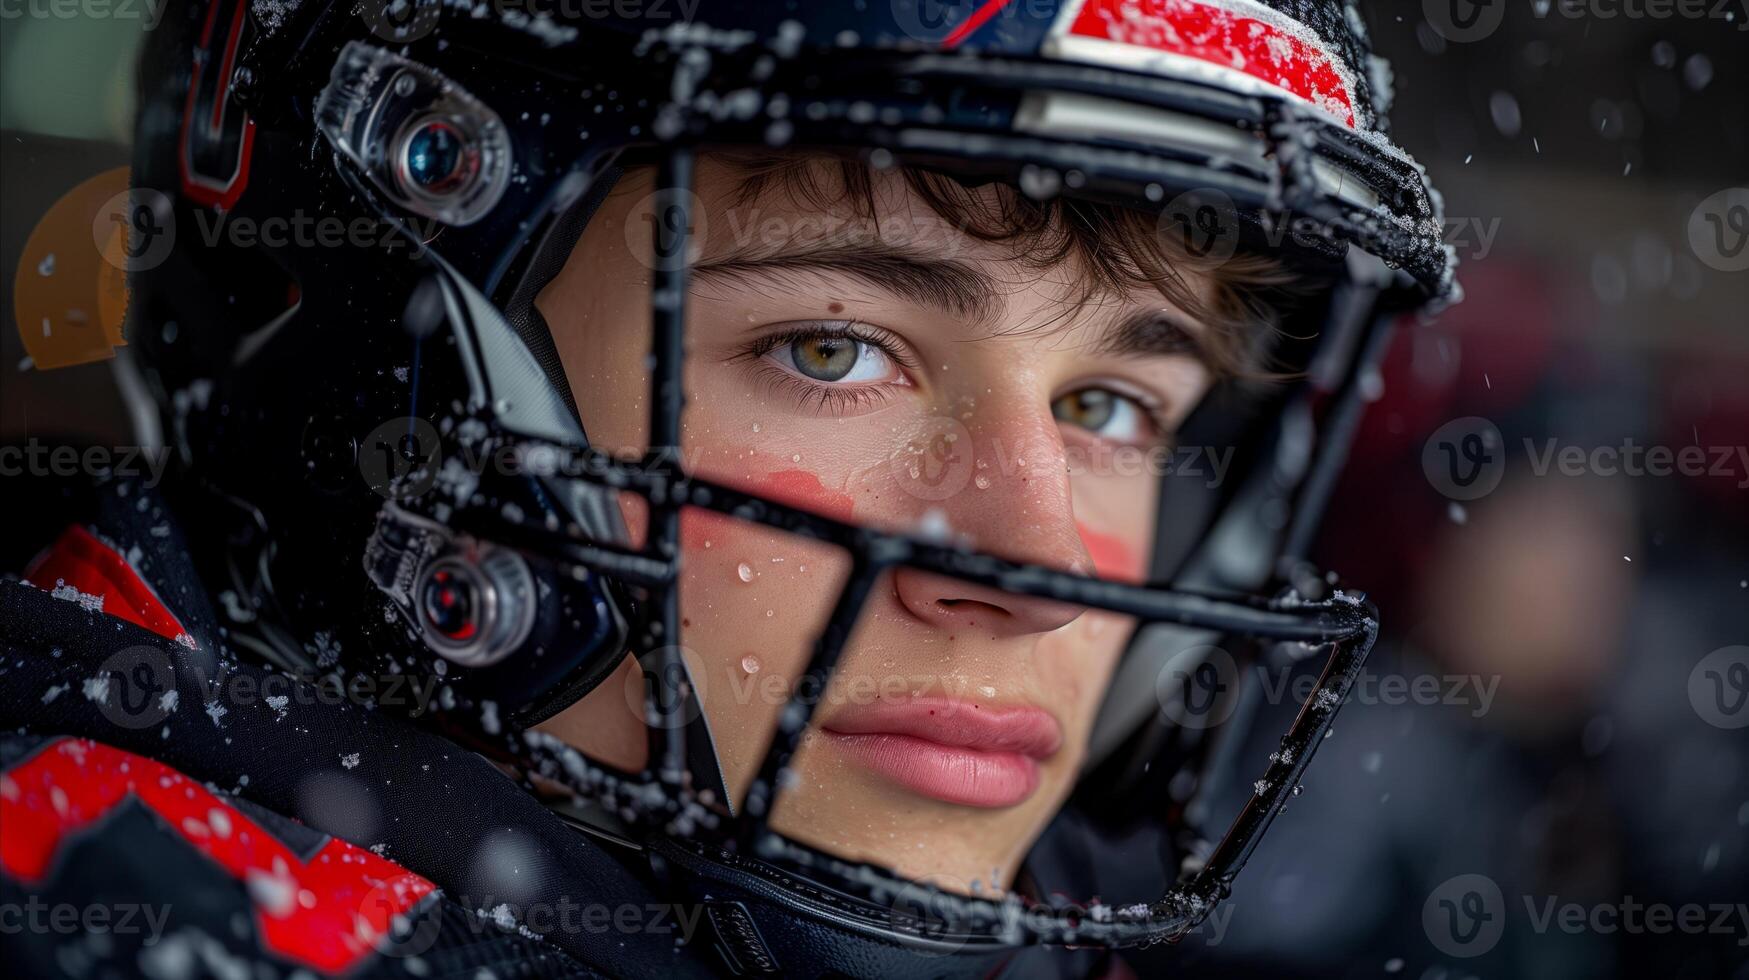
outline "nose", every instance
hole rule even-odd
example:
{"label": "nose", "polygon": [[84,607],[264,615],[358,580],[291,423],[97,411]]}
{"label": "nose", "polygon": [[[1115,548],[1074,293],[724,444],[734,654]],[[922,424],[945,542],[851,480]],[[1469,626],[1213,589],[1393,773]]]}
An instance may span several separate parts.
{"label": "nose", "polygon": [[995,637],[1011,637],[1046,633],[1065,627],[1079,618],[1083,609],[1072,604],[1001,591],[961,580],[905,567],[895,571],[894,588],[900,602],[917,618],[944,628],[984,632]]}
{"label": "nose", "polygon": [[[968,421],[979,429],[949,444],[936,439],[932,444],[946,452],[971,452],[972,459],[954,458],[942,461],[947,468],[968,467],[977,475],[953,492],[930,502],[943,514],[956,537],[976,548],[1016,562],[1079,573],[1090,573],[1092,564],[1076,527],[1066,455],[1056,420],[1047,412],[1017,401],[1009,406],[981,405],[983,421]],[[1074,622],[1084,611],[1081,606],[1001,590],[915,569],[901,568],[895,572],[895,590],[901,603],[917,618],[949,628],[976,629],[999,637],[1052,632]]]}

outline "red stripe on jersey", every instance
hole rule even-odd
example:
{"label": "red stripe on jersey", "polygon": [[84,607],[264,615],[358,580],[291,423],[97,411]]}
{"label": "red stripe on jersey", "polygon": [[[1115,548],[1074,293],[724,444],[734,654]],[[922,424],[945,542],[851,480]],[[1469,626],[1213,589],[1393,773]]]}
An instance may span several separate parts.
{"label": "red stripe on jersey", "polygon": [[0,776],[0,870],[25,883],[39,882],[47,875],[63,842],[131,796],[141,801],[197,851],[245,884],[253,904],[260,938],[268,948],[287,958],[329,974],[348,970],[371,952],[397,915],[403,915],[436,889],[431,882],[382,857],[332,837],[306,862],[268,831],[193,780],[159,762],[85,739],[60,739]]}
{"label": "red stripe on jersey", "polygon": [[35,558],[24,571],[24,578],[41,589],[52,590],[58,582],[102,599],[101,612],[132,622],[169,640],[181,640],[188,635],[179,621],[163,604],[126,559],[83,527],[76,524],[68,527],[50,548]]}
{"label": "red stripe on jersey", "polygon": [[1312,41],[1310,31],[1303,36],[1218,5],[1197,0],[1087,0],[1067,29],[1070,35],[1140,47],[1191,58],[1244,73],[1279,88],[1329,111],[1351,128],[1355,125],[1353,93],[1336,59]]}

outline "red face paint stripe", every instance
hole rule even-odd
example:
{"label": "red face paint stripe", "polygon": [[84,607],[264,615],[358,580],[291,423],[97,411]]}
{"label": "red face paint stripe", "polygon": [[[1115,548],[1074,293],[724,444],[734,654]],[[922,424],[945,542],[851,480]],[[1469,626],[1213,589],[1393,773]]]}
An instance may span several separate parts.
{"label": "red face paint stripe", "polygon": [[346,971],[370,953],[396,916],[404,915],[436,890],[431,882],[375,854],[331,837],[306,863],[277,838],[194,781],[159,762],[87,740],[60,739],[0,777],[0,870],[25,883],[38,882],[47,874],[63,841],[131,796],[150,808],[197,851],[247,885],[262,942],[279,955],[327,973]]}
{"label": "red face paint stripe", "polygon": [[1121,537],[1092,530],[1083,524],[1078,524],[1077,529],[1093,563],[1096,574],[1102,578],[1131,583],[1141,583],[1146,578],[1137,554],[1128,541]]}
{"label": "red face paint stripe", "polygon": [[1087,0],[1068,29],[1070,35],[1149,49],[1190,58],[1246,74],[1326,110],[1352,128],[1356,123],[1354,115],[1355,95],[1335,57],[1302,36],[1228,8],[1195,0]]}
{"label": "red face paint stripe", "polygon": [[39,588],[51,591],[59,580],[83,593],[103,597],[103,613],[129,621],[170,640],[189,636],[176,616],[168,610],[126,559],[83,527],[75,524],[68,527],[51,547],[33,560],[24,572],[24,578]]}
{"label": "red face paint stripe", "polygon": [[826,488],[816,473],[805,470],[794,469],[775,472],[755,482],[754,491],[782,503],[808,510],[844,522],[850,522],[854,509],[855,499],[852,495]]}

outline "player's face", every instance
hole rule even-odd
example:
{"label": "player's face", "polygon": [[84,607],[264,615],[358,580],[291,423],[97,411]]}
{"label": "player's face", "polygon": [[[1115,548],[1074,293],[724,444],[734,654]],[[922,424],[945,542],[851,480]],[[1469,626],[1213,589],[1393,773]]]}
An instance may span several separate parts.
{"label": "player's face", "polygon": [[[688,355],[682,460],[694,474],[852,522],[941,536],[1013,559],[1117,579],[1142,580],[1149,560],[1162,447],[1210,382],[1186,340],[1198,329],[1151,290],[1082,300],[1077,268],[1015,262],[1012,246],[979,242],[944,223],[895,176],[878,179],[873,223],[850,206],[820,211],[775,188],[744,201],[740,175],[705,158],[698,175],[697,251],[687,308]],[[1131,630],[1125,619],[903,569],[880,580],[828,688],[822,692],[797,762],[799,780],[782,796],[772,824],[793,837],[951,887],[1004,885],[1073,784],[1103,692]],[[849,569],[838,549],[701,511],[683,514],[682,637],[733,795],[745,790]],[[610,451],[640,453],[647,449],[651,174],[632,172],[614,189],[538,305],[550,324],[592,444]],[[645,760],[641,680],[629,658],[616,677],[544,726],[602,761],[636,770]],[[644,534],[644,502],[629,495],[621,503],[635,539]]]}

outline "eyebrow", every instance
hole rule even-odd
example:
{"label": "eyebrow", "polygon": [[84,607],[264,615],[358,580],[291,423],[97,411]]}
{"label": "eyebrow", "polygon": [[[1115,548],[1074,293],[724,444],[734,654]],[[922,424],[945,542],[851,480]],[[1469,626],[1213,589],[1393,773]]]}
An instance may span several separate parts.
{"label": "eyebrow", "polygon": [[1112,325],[1092,348],[1095,353],[1107,356],[1193,356],[1206,361],[1207,355],[1198,331],[1171,310],[1154,309],[1135,312]]}
{"label": "eyebrow", "polygon": [[[964,262],[936,257],[893,243],[840,241],[806,245],[783,245],[767,251],[743,251],[703,260],[690,269],[695,282],[804,273],[842,274],[918,305],[940,311],[975,324],[990,324],[997,314],[1001,287],[992,276]],[[1135,312],[1104,329],[1089,349],[1097,355],[1149,357],[1193,356],[1207,363],[1208,355],[1196,329],[1171,310],[1153,309]]]}
{"label": "eyebrow", "polygon": [[853,277],[870,286],[906,300],[974,322],[990,319],[996,312],[999,286],[991,276],[964,262],[936,257],[889,243],[828,242],[804,247],[786,247],[763,253],[745,252],[705,260],[691,268],[696,280],[809,273],[833,273]]}

